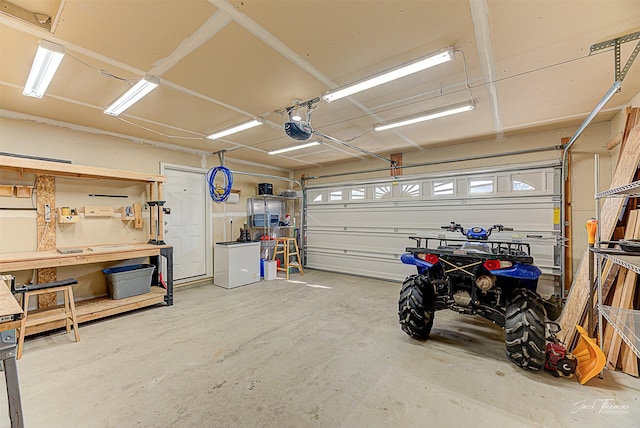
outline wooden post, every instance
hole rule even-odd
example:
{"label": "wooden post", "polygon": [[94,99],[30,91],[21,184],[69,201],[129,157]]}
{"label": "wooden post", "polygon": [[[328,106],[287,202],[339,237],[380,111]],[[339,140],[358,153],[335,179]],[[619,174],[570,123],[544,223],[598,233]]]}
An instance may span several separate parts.
{"label": "wooden post", "polygon": [[393,154],[389,157],[392,162],[392,166],[390,169],[390,174],[393,178],[393,176],[398,176],[402,175],[402,169],[397,169],[396,167],[402,166],[402,153],[396,153],[398,154]]}
{"label": "wooden post", "polygon": [[[559,226],[564,228],[564,236],[571,240],[572,238],[572,203],[571,158],[571,153],[567,153],[566,175],[567,179],[563,181],[565,200],[563,209],[565,214],[564,218],[565,224]],[[565,271],[563,288],[568,291],[570,289],[573,276],[573,258],[572,245],[565,246],[564,261],[564,267]],[[563,145],[567,144],[570,139],[566,137],[561,139],[561,144]]]}
{"label": "wooden post", "polygon": [[[38,176],[35,183],[37,215],[37,251],[47,251],[56,250],[55,184],[55,177],[51,176]],[[57,272],[56,268],[42,268],[37,270],[37,282],[42,283],[51,282],[57,280]],[[57,305],[55,292],[38,295],[38,307],[43,309]],[[45,205],[48,205],[50,211],[49,222],[45,220]]]}

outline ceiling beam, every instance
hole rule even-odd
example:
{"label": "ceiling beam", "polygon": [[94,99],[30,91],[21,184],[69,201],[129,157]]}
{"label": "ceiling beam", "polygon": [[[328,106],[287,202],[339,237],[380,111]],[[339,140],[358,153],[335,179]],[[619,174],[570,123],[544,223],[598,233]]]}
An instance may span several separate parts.
{"label": "ceiling beam", "polygon": [[498,99],[497,89],[495,83],[496,77],[495,62],[491,40],[490,29],[488,19],[489,9],[486,0],[469,0],[476,41],[476,46],[482,71],[483,77],[490,95],[490,104],[492,115],[494,130],[497,139],[500,140],[504,138],[504,131]]}
{"label": "ceiling beam", "polygon": [[221,11],[217,11],[200,27],[192,34],[183,40],[174,51],[167,56],[154,62],[153,67],[148,73],[154,76],[159,77],[175,66],[179,62],[184,58],[200,47],[216,35],[232,21],[229,15]]}

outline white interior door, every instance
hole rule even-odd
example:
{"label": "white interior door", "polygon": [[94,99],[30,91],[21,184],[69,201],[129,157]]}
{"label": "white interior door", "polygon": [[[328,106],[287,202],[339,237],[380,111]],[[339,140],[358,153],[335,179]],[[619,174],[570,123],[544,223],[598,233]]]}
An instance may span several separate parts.
{"label": "white interior door", "polygon": [[165,216],[165,242],[174,247],[174,280],[178,280],[197,277],[206,275],[206,262],[207,258],[206,243],[206,197],[204,172],[190,171],[166,166],[164,170],[167,180],[164,186],[164,192],[166,200],[165,206],[171,208],[171,213]]}

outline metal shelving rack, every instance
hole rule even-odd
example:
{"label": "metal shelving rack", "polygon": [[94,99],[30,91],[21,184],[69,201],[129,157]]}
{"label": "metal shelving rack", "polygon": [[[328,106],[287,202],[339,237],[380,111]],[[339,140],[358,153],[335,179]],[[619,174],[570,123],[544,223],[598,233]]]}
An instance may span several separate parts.
{"label": "metal shelving rack", "polygon": [[[602,298],[602,260],[607,259],[640,275],[640,253],[636,256],[616,255],[596,253],[596,258],[598,269],[597,292],[598,330],[600,347],[603,347],[603,332],[602,327],[603,316],[634,353],[640,359],[640,310],[625,309],[604,305]],[[640,197],[640,180],[595,194],[597,222],[600,223],[600,199],[611,197]],[[596,168],[596,187],[598,180],[598,158],[596,154],[595,164]],[[600,243],[600,228],[598,228],[596,241]]]}
{"label": "metal shelving rack", "polygon": [[[298,238],[300,242],[297,244],[302,248],[304,238],[302,234],[299,237],[297,231],[302,229],[302,199],[298,196],[291,197],[271,195],[257,195],[247,199],[247,220],[252,239],[259,240],[261,236],[265,234],[268,236]],[[271,258],[275,249],[273,240],[262,241],[264,248],[261,248],[261,253],[267,248],[269,252],[269,258]],[[290,220],[291,224],[286,226],[280,224],[287,213],[291,216]],[[263,225],[256,225],[256,216],[261,216],[260,221]],[[278,219],[272,225],[272,215]]]}

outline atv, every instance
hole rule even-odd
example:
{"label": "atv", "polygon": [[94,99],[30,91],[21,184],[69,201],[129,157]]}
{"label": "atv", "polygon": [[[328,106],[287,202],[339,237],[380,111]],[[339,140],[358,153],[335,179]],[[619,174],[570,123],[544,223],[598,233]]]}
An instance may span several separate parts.
{"label": "atv", "polygon": [[445,236],[434,238],[410,236],[416,246],[407,248],[401,259],[403,263],[416,266],[418,273],[407,277],[402,284],[399,301],[399,320],[403,331],[414,339],[424,340],[428,338],[433,325],[435,312],[442,309],[450,309],[462,314],[479,315],[503,327],[506,334],[506,352],[508,359],[520,367],[532,370],[539,370],[545,367],[546,327],[546,314],[542,299],[537,293],[537,283],[541,272],[530,255],[530,247],[528,243],[489,240],[491,233],[514,230],[500,225],[494,225],[488,228],[474,227],[466,230],[456,222],[441,228],[451,232],[459,232],[465,237],[452,239]]}

